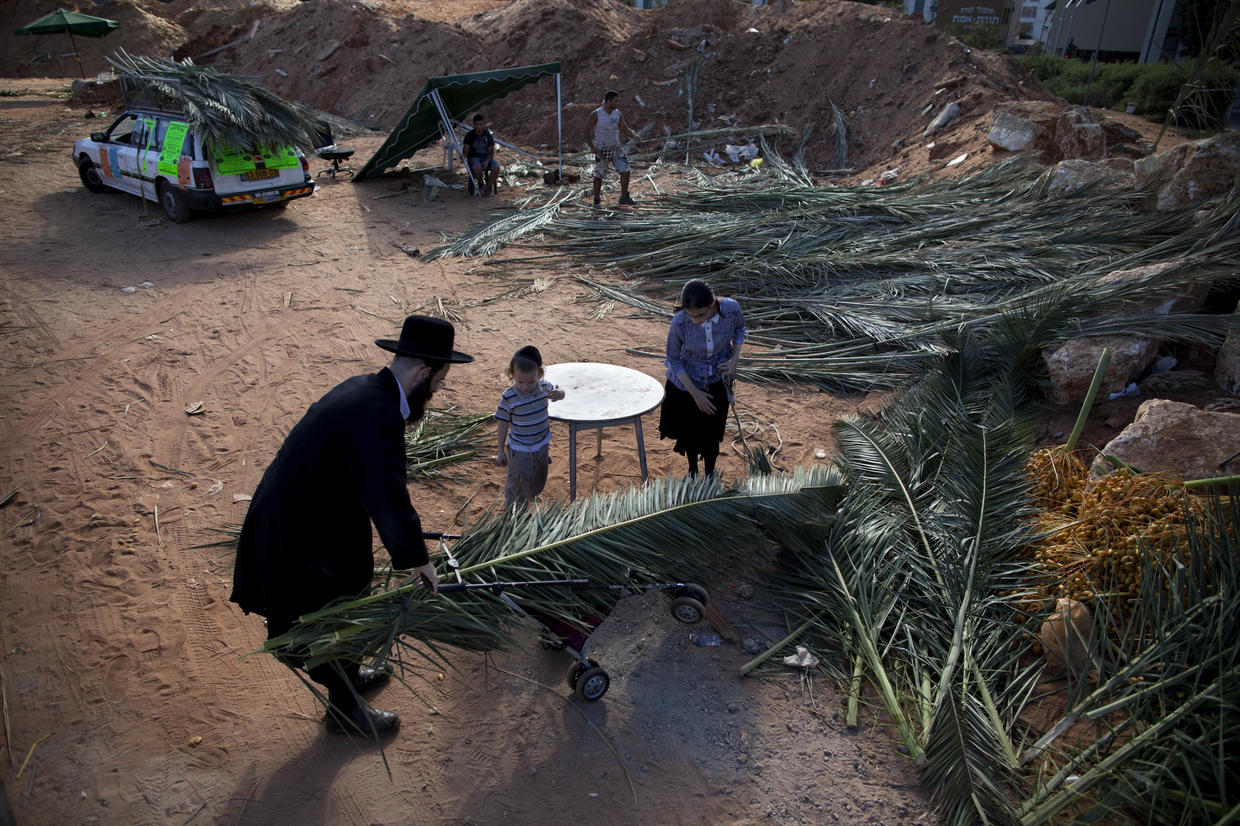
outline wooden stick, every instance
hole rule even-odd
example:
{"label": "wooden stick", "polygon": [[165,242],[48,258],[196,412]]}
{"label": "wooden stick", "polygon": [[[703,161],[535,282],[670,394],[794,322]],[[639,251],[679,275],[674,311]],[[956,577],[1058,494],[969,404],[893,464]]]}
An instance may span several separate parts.
{"label": "wooden stick", "polygon": [[21,519],[2,534],[0,534],[0,539],[8,536],[15,529],[29,523],[32,516],[37,515],[39,510],[38,506],[34,506],[27,514],[25,518]]}
{"label": "wooden stick", "polygon": [[158,511],[158,506],[154,506],[154,524],[158,542],[160,548],[163,549],[163,544],[159,526]]}
{"label": "wooden stick", "polygon": [[0,699],[2,699],[3,711],[3,719],[6,743],[6,747],[11,765],[16,765],[12,753],[12,744],[9,721],[9,713],[7,699],[7,687],[6,687],[2,669],[0,669]]}
{"label": "wooden stick", "polygon": [[26,757],[18,771],[16,777],[20,778],[36,747],[42,742],[50,737],[52,735],[48,734],[38,739],[32,744]]}

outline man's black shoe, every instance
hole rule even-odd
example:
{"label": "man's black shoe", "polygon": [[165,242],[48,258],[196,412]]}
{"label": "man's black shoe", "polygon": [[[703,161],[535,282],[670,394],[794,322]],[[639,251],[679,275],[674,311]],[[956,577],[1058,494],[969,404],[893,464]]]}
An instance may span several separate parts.
{"label": "man's black shoe", "polygon": [[329,708],[325,716],[326,727],[329,732],[354,736],[360,735],[367,736],[392,732],[399,728],[400,718],[395,713],[358,704],[351,712],[341,713],[334,708]]}
{"label": "man's black shoe", "polygon": [[391,677],[391,671],[387,668],[379,670],[365,666],[360,666],[354,686],[357,693],[363,695],[377,690],[387,684]]}
{"label": "man's black shoe", "polygon": [[601,205],[601,201],[600,197],[596,196],[595,196],[593,200],[593,203],[594,207],[598,207]]}
{"label": "man's black shoe", "polygon": [[626,194],[621,195],[617,202],[621,205],[635,205],[636,202],[626,193]]}

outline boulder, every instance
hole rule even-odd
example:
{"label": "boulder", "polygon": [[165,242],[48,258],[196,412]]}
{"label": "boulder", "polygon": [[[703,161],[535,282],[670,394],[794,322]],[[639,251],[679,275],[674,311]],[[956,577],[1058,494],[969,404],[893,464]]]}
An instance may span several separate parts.
{"label": "boulder", "polygon": [[1040,180],[1048,196],[1057,197],[1074,192],[1090,184],[1101,183],[1126,189],[1133,185],[1133,176],[1117,170],[1107,164],[1081,159],[1066,159],[1042,173]]}
{"label": "boulder", "polygon": [[1035,142],[1045,133],[1046,129],[1033,121],[1010,112],[1002,111],[996,107],[992,124],[987,140],[998,149],[1014,152],[1018,152],[1034,148]]}
{"label": "boulder", "polygon": [[1103,376],[1098,395],[1104,399],[1111,394],[1123,391],[1130,381],[1144,370],[1157,355],[1159,343],[1153,340],[1129,336],[1110,335],[1085,337],[1069,340],[1053,350],[1044,351],[1043,356],[1054,390],[1054,403],[1066,407],[1079,407],[1085,398],[1104,348],[1111,352],[1111,360]]}
{"label": "boulder", "polygon": [[[1218,465],[1240,448],[1240,414],[1206,411],[1189,404],[1160,399],[1151,399],[1141,404],[1132,423],[1103,448],[1103,452],[1144,471],[1170,473],[1186,480],[1217,477],[1225,473]],[[1091,477],[1103,476],[1112,469],[1111,464],[1100,455],[1090,468]]]}
{"label": "boulder", "polygon": [[1106,133],[1102,124],[1095,121],[1087,109],[1077,106],[1064,111],[1056,121],[1054,132],[1054,141],[1059,157],[1066,159],[1089,158],[1100,158],[1105,155],[1107,146]]}
{"label": "boulder", "polygon": [[1139,135],[1104,116],[1100,118],[1085,107],[1065,108],[1040,100],[996,104],[989,139],[992,145],[1001,150],[1038,152],[1045,163],[1052,164],[1067,159],[1101,159],[1117,147],[1135,143]]}
{"label": "boulder", "polygon": [[[1112,357],[1104,376],[1099,391],[1108,395],[1122,391],[1155,360],[1161,344],[1160,340],[1137,336],[1110,335],[1074,338],[1043,354],[1054,389],[1054,401],[1062,406],[1079,406],[1083,401],[1104,347],[1111,351]],[[1122,304],[1116,314],[1120,316],[1141,316],[1154,314],[1195,313],[1203,304],[1208,287],[1198,285],[1183,288],[1173,295],[1131,299]],[[1140,279],[1177,265],[1179,261],[1165,261],[1145,266],[1113,271],[1100,278],[1099,283]]]}
{"label": "boulder", "polygon": [[1138,160],[1135,164],[1137,188],[1161,182],[1157,198],[1157,210],[1162,211],[1173,211],[1187,207],[1200,200],[1228,191],[1240,181],[1240,132],[1226,132],[1205,139],[1182,144],[1170,150]]}
{"label": "boulder", "polygon": [[[1231,327],[1217,355],[1214,373],[1214,378],[1223,389],[1232,394],[1240,394],[1240,325]],[[1240,302],[1233,313],[1240,319]]]}
{"label": "boulder", "polygon": [[[1119,315],[1182,314],[1196,313],[1203,307],[1210,286],[1202,284],[1192,284],[1179,286],[1174,294],[1163,296],[1138,297],[1131,298],[1121,305],[1118,311]],[[1097,280],[1101,284],[1122,281],[1135,281],[1157,274],[1182,263],[1182,258],[1138,267],[1112,271]]]}
{"label": "boulder", "polygon": [[952,123],[959,115],[961,111],[960,106],[954,102],[948,102],[930,124],[926,128],[923,133],[923,138],[928,138]]}

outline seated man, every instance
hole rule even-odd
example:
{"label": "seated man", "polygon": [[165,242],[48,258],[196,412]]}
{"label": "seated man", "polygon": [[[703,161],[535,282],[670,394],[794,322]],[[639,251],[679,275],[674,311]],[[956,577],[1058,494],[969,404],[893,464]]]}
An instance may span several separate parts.
{"label": "seated man", "polygon": [[473,117],[473,128],[466,132],[461,142],[465,152],[465,159],[474,182],[483,187],[483,195],[488,196],[495,194],[500,165],[494,160],[495,140],[491,132],[486,129],[486,122],[482,114]]}

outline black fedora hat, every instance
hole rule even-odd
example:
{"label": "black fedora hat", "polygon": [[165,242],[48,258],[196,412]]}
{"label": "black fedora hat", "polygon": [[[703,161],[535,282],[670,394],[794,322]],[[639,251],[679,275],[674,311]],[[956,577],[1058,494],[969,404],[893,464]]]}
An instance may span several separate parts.
{"label": "black fedora hat", "polygon": [[404,322],[399,340],[383,339],[376,339],[375,344],[382,348],[400,355],[423,359],[454,363],[466,363],[474,361],[474,357],[453,349],[454,337],[454,326],[449,322],[429,316],[411,315]]}

